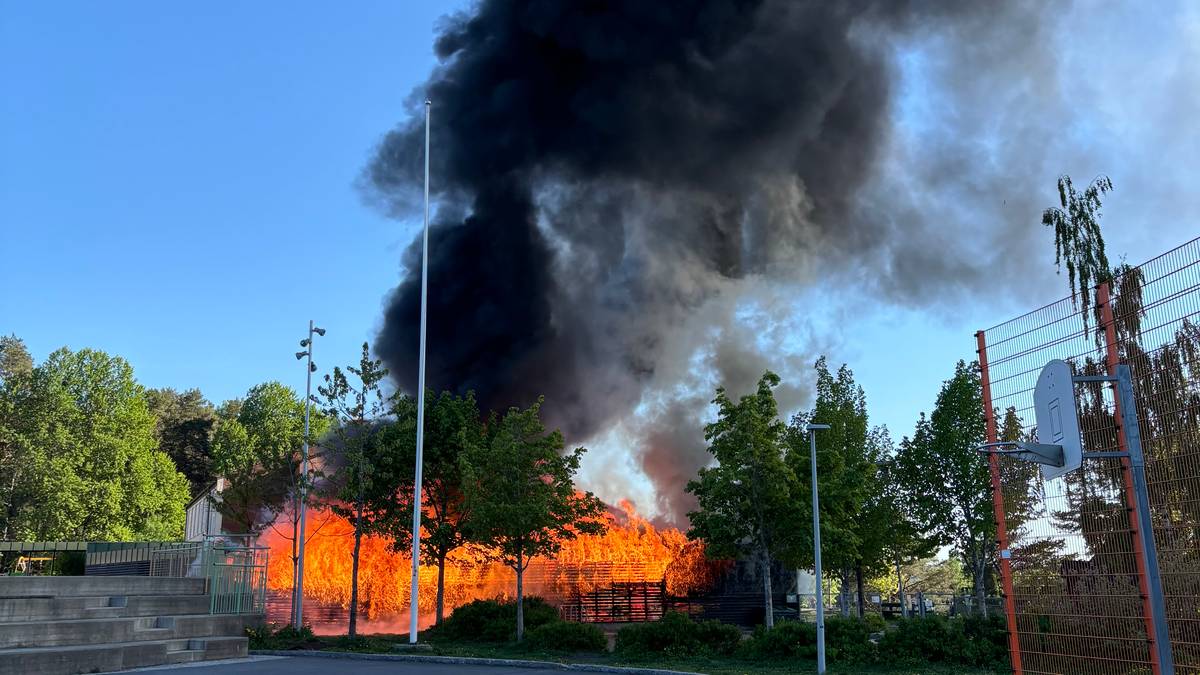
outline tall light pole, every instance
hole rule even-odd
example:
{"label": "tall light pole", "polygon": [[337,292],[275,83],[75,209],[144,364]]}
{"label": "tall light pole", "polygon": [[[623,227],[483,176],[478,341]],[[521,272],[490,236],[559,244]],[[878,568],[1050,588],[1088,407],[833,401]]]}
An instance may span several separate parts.
{"label": "tall light pole", "polygon": [[806,428],[810,436],[810,448],[814,549],[814,562],[816,609],[817,655],[817,675],[823,675],[826,671],[824,609],[822,591],[822,574],[820,530],[817,463],[815,430],[830,429],[830,425],[822,424],[808,424]]}
{"label": "tall light pole", "polygon": [[309,440],[311,393],[311,375],[317,369],[312,360],[314,334],[324,336],[326,331],[314,325],[310,318],[307,338],[301,341],[300,345],[305,350],[294,354],[298,360],[307,356],[305,409],[302,454],[302,466],[300,478],[300,490],[298,532],[292,533],[297,539],[297,557],[295,571],[295,587],[293,591],[292,624],[298,630],[303,624],[303,588],[304,554],[306,535],[306,517],[309,463]]}
{"label": "tall light pole", "polygon": [[426,100],[424,176],[424,216],[420,320],[417,429],[413,503],[411,591],[410,600],[410,645],[418,642],[419,597],[419,566],[423,453],[423,434],[425,378],[427,297],[428,279],[429,207],[429,159],[431,100]]}

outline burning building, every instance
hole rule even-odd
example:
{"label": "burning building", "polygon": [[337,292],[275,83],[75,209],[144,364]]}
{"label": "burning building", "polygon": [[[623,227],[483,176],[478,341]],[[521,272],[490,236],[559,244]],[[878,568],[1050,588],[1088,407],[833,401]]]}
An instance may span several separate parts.
{"label": "burning building", "polygon": [[[525,575],[525,594],[540,596],[561,608],[567,617],[592,622],[659,619],[672,599],[699,595],[716,586],[731,563],[706,560],[701,545],[674,528],[658,528],[637,514],[631,503],[623,502],[620,509],[605,515],[609,527],[603,535],[583,535],[565,542],[556,558],[535,558]],[[352,524],[330,511],[313,509],[309,516],[305,572],[306,614],[318,632],[337,633],[345,632],[345,614],[350,598]],[[370,536],[363,538],[359,572],[360,630],[367,632],[406,632],[410,594],[410,560],[407,550],[398,553],[386,538]],[[462,549],[454,553],[446,571],[446,604],[448,610],[476,599],[515,598],[515,576],[511,569],[488,559],[487,551]],[[267,587],[273,598],[268,614],[271,621],[286,622],[292,585],[291,542],[282,531],[268,528],[261,541],[271,548]],[[435,607],[436,567],[422,566],[419,605],[421,609],[420,626],[432,625]]]}

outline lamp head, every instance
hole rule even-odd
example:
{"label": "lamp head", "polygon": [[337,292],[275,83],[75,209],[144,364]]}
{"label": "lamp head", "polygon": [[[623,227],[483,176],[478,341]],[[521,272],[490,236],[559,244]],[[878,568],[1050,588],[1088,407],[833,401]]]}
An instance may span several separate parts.
{"label": "lamp head", "polygon": [[322,328],[316,327],[314,327],[313,330],[316,334],[320,336],[324,336],[326,334],[326,330]]}
{"label": "lamp head", "polygon": [[299,344],[302,347],[308,347],[309,345],[309,339],[305,338],[307,339],[302,339]]}
{"label": "lamp head", "polygon": [[295,355],[296,359],[299,360],[303,358],[308,355],[308,351],[299,351],[301,352],[296,352]]}
{"label": "lamp head", "polygon": [[314,363],[310,363],[310,372],[315,372],[317,369],[317,365]]}
{"label": "lamp head", "polygon": [[805,429],[811,431],[815,430],[830,429],[830,425],[824,424],[808,424]]}

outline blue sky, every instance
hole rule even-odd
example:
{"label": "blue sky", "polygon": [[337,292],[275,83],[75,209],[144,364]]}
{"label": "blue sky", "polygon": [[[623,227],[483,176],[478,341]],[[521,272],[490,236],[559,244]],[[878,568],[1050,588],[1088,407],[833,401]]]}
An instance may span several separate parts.
{"label": "blue sky", "polygon": [[212,400],[231,398],[266,378],[303,386],[303,369],[291,356],[311,317],[330,330],[317,346],[317,362],[324,366],[353,361],[361,342],[373,334],[384,294],[399,279],[399,249],[409,238],[411,224],[391,221],[363,204],[353,184],[378,138],[399,118],[402,101],[431,68],[434,23],[446,7],[420,3],[360,3],[352,14],[334,15],[321,3],[230,5],[149,3],[12,3],[4,3],[0,25],[0,79],[7,89],[0,105],[0,213],[4,264],[0,271],[0,331],[18,333],[39,359],[59,346],[99,348],[127,357],[146,386],[200,387]]}
{"label": "blue sky", "polygon": [[[354,184],[378,139],[404,116],[404,102],[433,66],[432,41],[438,17],[465,3],[361,2],[349,9],[315,2],[229,4],[99,3],[0,3],[0,276],[0,333],[17,333],[39,360],[59,346],[99,348],[127,358],[146,387],[199,388],[215,402],[240,395],[255,383],[274,378],[302,389],[305,371],[291,356],[311,317],[329,331],[317,344],[316,360],[322,369],[355,361],[360,343],[374,338],[385,296],[400,278],[399,260],[418,223],[391,220],[364,203]],[[1086,177],[1108,171],[1118,186],[1106,218],[1111,251],[1138,262],[1195,236],[1200,205],[1192,187],[1197,176],[1197,13],[1184,4],[1166,4],[1150,17],[1131,4],[1097,17],[1080,10],[1062,23],[1104,42],[1107,67],[1094,69],[1085,38],[1055,46],[1054,59],[1063,70],[1056,105],[1028,104],[1062,118],[1061,152],[1037,167],[1001,163],[998,173],[1032,174],[1042,193],[1024,195],[1030,204],[1051,204],[1054,176],[1063,171]],[[806,347],[849,362],[866,388],[875,421],[888,424],[896,438],[909,431],[918,411],[929,409],[940,381],[952,372],[955,358],[973,358],[973,331],[1066,294],[1065,280],[1053,276],[1051,236],[1038,225],[1036,208],[1011,215],[1029,226],[1013,270],[992,263],[983,271],[996,287],[953,289],[942,297],[904,301],[850,288],[831,296],[819,284],[798,294],[794,313],[811,313]],[[979,133],[978,143],[994,161],[1027,120],[971,119],[963,91],[937,78],[936,40],[928,53],[917,39],[904,51],[895,117],[895,162],[942,135]],[[977,235],[951,223],[944,236],[966,240]]]}

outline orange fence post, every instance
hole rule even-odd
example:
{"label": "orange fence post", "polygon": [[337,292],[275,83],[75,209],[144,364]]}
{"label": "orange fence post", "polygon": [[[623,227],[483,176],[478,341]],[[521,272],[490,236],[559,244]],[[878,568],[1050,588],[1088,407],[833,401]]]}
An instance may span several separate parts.
{"label": "orange fence post", "polygon": [[[1006,526],[998,456],[994,453],[989,453],[988,458],[990,473],[994,511],[997,527],[997,539],[1000,556],[1000,568],[1010,655],[1013,672],[1017,675],[1022,675],[1023,671],[1018,631],[1017,627],[1010,555]],[[993,407],[987,361],[986,342],[984,331],[976,332],[977,350],[981,372],[982,398],[986,421],[987,442],[992,443],[997,442],[997,427]]]}
{"label": "orange fence post", "polygon": [[[1139,591],[1142,598],[1143,618],[1150,649],[1150,661],[1154,675],[1162,673],[1155,642],[1155,628],[1148,584],[1148,571],[1140,534],[1137,504],[1133,483],[1130,460],[1127,454],[1121,460],[1125,499],[1128,506],[1130,527],[1138,574]],[[1100,313],[1100,322],[1104,331],[1106,354],[1105,363],[1107,375],[1115,375],[1119,361],[1119,357],[1114,318],[1111,303],[1111,282],[1106,282],[1099,285],[1096,292],[1096,306]],[[1116,395],[1114,386],[1114,416],[1116,425],[1119,451],[1128,453],[1126,430],[1121,422],[1122,416],[1120,397]]]}

